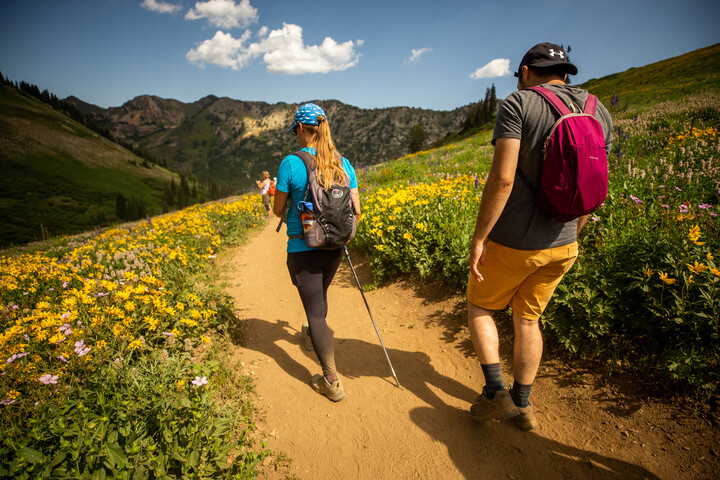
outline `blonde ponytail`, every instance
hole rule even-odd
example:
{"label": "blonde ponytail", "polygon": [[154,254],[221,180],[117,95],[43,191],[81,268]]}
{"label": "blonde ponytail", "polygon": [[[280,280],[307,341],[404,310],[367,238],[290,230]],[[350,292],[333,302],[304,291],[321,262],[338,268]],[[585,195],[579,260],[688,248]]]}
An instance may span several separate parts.
{"label": "blonde ponytail", "polygon": [[310,127],[313,132],[313,143],[315,143],[317,151],[316,160],[316,169],[317,181],[325,190],[329,190],[333,184],[346,184],[349,178],[342,165],[342,160],[340,156],[336,151],[335,146],[332,140],[329,126],[327,120],[324,116],[317,116],[318,125]]}

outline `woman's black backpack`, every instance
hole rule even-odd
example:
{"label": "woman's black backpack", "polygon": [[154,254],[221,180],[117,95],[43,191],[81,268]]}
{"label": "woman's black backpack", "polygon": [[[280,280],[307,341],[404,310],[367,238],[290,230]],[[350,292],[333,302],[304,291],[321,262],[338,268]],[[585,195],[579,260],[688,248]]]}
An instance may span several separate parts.
{"label": "woman's black backpack", "polygon": [[[311,202],[313,206],[312,214],[315,222],[310,221],[303,224],[303,235],[292,236],[288,238],[304,238],[307,245],[314,248],[327,249],[335,249],[343,247],[355,236],[357,225],[348,179],[345,185],[333,184],[329,190],[325,190],[317,181],[315,157],[303,150],[293,153],[302,160],[308,173],[308,186],[305,193],[304,202]],[[303,213],[296,203],[294,207],[302,219]],[[341,163],[343,158],[336,152],[338,158]],[[303,207],[306,217],[310,212]]]}

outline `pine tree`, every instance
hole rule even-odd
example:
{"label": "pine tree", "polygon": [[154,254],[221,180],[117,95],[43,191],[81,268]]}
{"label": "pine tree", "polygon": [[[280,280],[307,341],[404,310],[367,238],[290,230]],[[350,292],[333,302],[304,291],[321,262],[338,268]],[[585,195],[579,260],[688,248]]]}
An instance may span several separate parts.
{"label": "pine tree", "polygon": [[190,195],[190,190],[188,182],[185,176],[183,174],[181,177],[180,188],[180,190],[185,194],[186,200]]}
{"label": "pine tree", "polygon": [[408,136],[408,148],[410,153],[414,153],[418,151],[422,150],[425,141],[427,136],[427,133],[424,126],[421,124],[415,124],[410,130]]}
{"label": "pine tree", "polygon": [[163,203],[169,207],[173,205],[175,202],[175,198],[172,192],[171,186],[170,184],[166,184],[164,191],[163,198]]}
{"label": "pine tree", "polygon": [[182,209],[188,206],[188,196],[184,188],[180,188],[178,192],[178,208]]}
{"label": "pine tree", "polygon": [[127,206],[125,198],[122,193],[116,193],[116,215],[119,219],[123,220],[127,220]]}

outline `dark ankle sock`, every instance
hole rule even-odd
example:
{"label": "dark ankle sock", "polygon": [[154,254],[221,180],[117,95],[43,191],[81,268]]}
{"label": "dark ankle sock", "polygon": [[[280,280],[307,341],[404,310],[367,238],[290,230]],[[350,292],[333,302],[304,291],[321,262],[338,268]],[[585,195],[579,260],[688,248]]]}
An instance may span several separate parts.
{"label": "dark ankle sock", "polygon": [[495,392],[500,391],[504,389],[501,367],[500,363],[493,364],[481,364],[481,366],[484,376],[486,384],[485,389],[487,397],[491,399],[494,397]]}
{"label": "dark ankle sock", "polygon": [[331,384],[338,380],[339,377],[338,376],[337,372],[334,372],[334,373],[327,375],[324,376],[328,383]]}
{"label": "dark ankle sock", "polygon": [[529,396],[532,388],[532,384],[528,385],[519,384],[517,381],[514,381],[512,389],[510,391],[510,395],[513,400],[513,403],[518,407],[527,407],[529,404]]}

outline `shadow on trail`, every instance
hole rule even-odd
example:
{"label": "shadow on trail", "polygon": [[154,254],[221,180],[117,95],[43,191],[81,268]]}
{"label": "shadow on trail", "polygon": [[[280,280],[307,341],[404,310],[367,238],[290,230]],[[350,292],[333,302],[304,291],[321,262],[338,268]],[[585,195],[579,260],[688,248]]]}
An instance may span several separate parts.
{"label": "shadow on trail", "polygon": [[[537,434],[519,431],[511,420],[502,422],[473,423],[467,413],[458,419],[448,418],[444,412],[428,407],[420,407],[410,410],[410,418],[427,433],[447,447],[448,455],[465,478],[474,479],[482,478],[549,479],[593,479],[604,480],[637,479],[660,480],[657,476],[642,467],[630,463],[564,444]],[[444,428],[438,428],[438,424],[444,424]]]}
{"label": "shadow on trail", "polygon": [[[454,379],[436,372],[427,354],[390,348],[388,353],[403,388],[418,397],[428,405],[411,409],[408,418],[435,440],[445,445],[448,455],[465,478],[517,478],[528,479],[575,478],[607,480],[622,479],[659,479],[656,475],[637,465],[564,444],[537,434],[519,431],[512,421],[477,423],[472,421],[468,411],[447,404],[433,389],[471,404],[478,393]],[[319,363],[313,373],[289,355],[288,350],[295,349],[317,362],[314,352],[304,350],[296,327],[282,320],[276,322],[255,318],[242,320],[251,324],[254,337],[245,341],[245,347],[272,358],[287,374],[303,383],[308,383],[311,375],[320,371]],[[380,344],[361,340],[335,337],[337,367],[341,375],[348,378],[371,376],[386,379],[389,388],[394,388],[394,382]]]}
{"label": "shadow on trail", "polygon": [[[301,340],[296,328],[285,321],[270,322],[266,320],[252,318],[244,320],[252,324],[253,332],[261,338],[257,340],[249,339],[244,346],[249,349],[257,351],[271,358],[289,375],[304,383],[308,383],[312,375],[321,371],[314,352],[305,350],[300,344]],[[433,391],[433,387],[449,395],[465,401],[472,401],[478,393],[461,383],[437,372],[430,362],[430,357],[422,352],[413,352],[389,348],[388,353],[402,387],[415,395],[427,404],[439,409],[448,410],[458,410],[449,406]],[[379,344],[356,339],[340,338],[335,336],[335,349],[336,365],[340,375],[347,378],[376,377],[385,379],[389,384],[388,389],[396,386],[382,348]],[[316,371],[311,372],[303,365],[290,356],[280,342],[287,342],[317,363]],[[373,336],[372,329],[368,334]]]}

